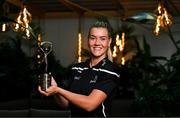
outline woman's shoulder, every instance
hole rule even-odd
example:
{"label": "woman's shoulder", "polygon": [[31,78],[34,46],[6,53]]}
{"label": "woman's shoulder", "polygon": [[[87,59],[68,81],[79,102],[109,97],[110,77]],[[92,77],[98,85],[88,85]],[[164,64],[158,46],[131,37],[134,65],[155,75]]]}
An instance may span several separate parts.
{"label": "woman's shoulder", "polygon": [[104,59],[100,66],[99,65],[99,69],[102,73],[103,71],[104,76],[114,76],[118,78],[120,78],[120,67],[116,64],[107,59]]}
{"label": "woman's shoulder", "polygon": [[104,64],[104,68],[106,68],[106,69],[115,71],[119,72],[120,71],[120,67],[115,63],[107,59],[106,60],[106,64]]}
{"label": "woman's shoulder", "polygon": [[83,61],[85,62],[75,63],[70,66],[70,68],[77,68],[75,67],[80,68],[88,67],[88,62],[87,61]]}

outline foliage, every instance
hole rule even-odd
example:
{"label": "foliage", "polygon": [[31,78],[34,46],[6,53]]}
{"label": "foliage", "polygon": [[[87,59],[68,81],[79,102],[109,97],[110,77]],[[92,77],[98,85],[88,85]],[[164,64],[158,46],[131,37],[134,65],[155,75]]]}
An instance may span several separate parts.
{"label": "foliage", "polygon": [[30,95],[31,85],[31,65],[30,67],[31,62],[31,58],[26,55],[25,54],[22,50],[21,47],[21,39],[20,39],[17,34],[14,38],[6,35],[1,35],[0,48],[0,54],[1,56],[0,61],[0,81],[1,79],[0,90],[1,96],[0,100],[18,99],[18,98],[22,97],[22,98],[31,96]]}
{"label": "foliage", "polygon": [[[9,30],[5,32],[0,32],[0,56],[1,54],[0,63],[0,78],[1,82],[0,87],[0,91],[1,95],[0,100],[2,101],[9,100],[26,98],[35,97],[40,97],[40,95],[37,89],[39,82],[39,77],[38,79],[39,74],[43,73],[44,71],[44,62],[40,64],[36,62],[38,61],[36,59],[37,43],[36,38],[39,32],[40,32],[40,28],[34,25],[34,26],[31,30],[30,26],[31,33],[34,35],[29,38],[26,37],[24,32],[16,32],[12,30]],[[52,74],[57,80],[58,83],[61,83],[62,78],[56,78],[58,77],[64,77],[66,72],[66,68],[63,67],[58,60],[57,61],[52,51],[52,53],[48,56],[49,66],[48,71],[52,73]],[[5,22],[9,24],[15,23],[12,21],[14,20],[9,19],[3,19],[3,21],[1,19],[0,24],[1,22]],[[30,25],[33,26],[33,24]]]}
{"label": "foliage", "polygon": [[[154,57],[150,55],[148,45],[144,45],[144,49],[147,49],[143,52],[138,52],[131,62],[126,63],[125,68],[129,71],[125,73],[128,75],[128,78],[133,78],[134,96],[134,101],[132,105],[132,109],[136,116],[178,116],[180,115],[178,111],[179,100],[180,94],[180,87],[179,62],[179,50],[174,54],[172,56],[170,60],[168,60],[164,57]],[[165,62],[166,63],[161,65],[160,60]]]}

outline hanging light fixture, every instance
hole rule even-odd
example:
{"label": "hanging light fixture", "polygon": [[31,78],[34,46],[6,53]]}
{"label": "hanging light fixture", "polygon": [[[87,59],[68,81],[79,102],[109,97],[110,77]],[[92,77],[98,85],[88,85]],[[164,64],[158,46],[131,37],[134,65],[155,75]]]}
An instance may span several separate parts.
{"label": "hanging light fixture", "polygon": [[77,54],[78,57],[77,58],[78,63],[82,62],[82,34],[81,30],[82,18],[82,14],[79,14],[79,18],[78,27],[78,41]]}
{"label": "hanging light fixture", "polygon": [[157,11],[157,15],[155,24],[154,29],[153,31],[156,36],[160,34],[161,27],[163,29],[170,26],[171,24],[172,26],[172,20],[173,20],[171,15],[167,12],[167,9],[166,9],[161,1],[159,1]]}
{"label": "hanging light fixture", "polygon": [[31,14],[27,9],[25,5],[22,5],[22,9],[21,9],[19,14],[16,20],[17,23],[15,24],[14,29],[16,31],[20,31],[25,32],[27,37],[29,38],[30,37],[29,24],[32,20],[32,15]]}
{"label": "hanging light fixture", "polygon": [[[121,40],[119,48],[120,52],[123,52],[124,51],[125,43],[125,34],[126,33],[122,32],[121,38],[120,42]],[[124,55],[122,55],[121,60],[121,64],[124,65],[125,63],[125,59]]]}
{"label": "hanging light fixture", "polygon": [[78,63],[82,62],[82,54],[81,56],[82,48],[82,36],[80,31],[78,34]]}
{"label": "hanging light fixture", "polygon": [[113,55],[112,53],[113,58],[116,58],[117,56],[118,51],[117,48],[118,48],[120,39],[119,38],[119,34],[116,34],[116,45],[114,45],[113,50]]}
{"label": "hanging light fixture", "polygon": [[6,24],[4,24],[6,23],[2,24],[2,32],[5,32],[6,30]]}
{"label": "hanging light fixture", "polygon": [[121,58],[120,61],[123,66],[125,63],[125,59],[123,55],[124,54],[122,54],[124,50],[125,42],[125,34],[126,33],[122,32],[121,36],[121,40],[118,33],[116,36],[116,44],[113,49],[113,55],[112,53],[113,58],[116,58],[118,53],[121,53],[120,56],[121,54]]}
{"label": "hanging light fixture", "polygon": [[125,60],[126,62],[124,55],[121,59],[121,64],[124,65],[125,65]]}
{"label": "hanging light fixture", "polygon": [[[4,2],[2,6],[2,10],[3,16],[0,18],[3,19],[6,17],[6,19],[9,13],[9,9],[10,9],[8,4],[5,2]],[[9,28],[9,23],[7,22],[7,18],[6,21],[1,24],[1,31],[4,32],[8,30]]]}
{"label": "hanging light fixture", "polygon": [[122,34],[121,39],[119,45],[119,50],[122,51],[124,50],[125,42],[125,33],[123,31]]}

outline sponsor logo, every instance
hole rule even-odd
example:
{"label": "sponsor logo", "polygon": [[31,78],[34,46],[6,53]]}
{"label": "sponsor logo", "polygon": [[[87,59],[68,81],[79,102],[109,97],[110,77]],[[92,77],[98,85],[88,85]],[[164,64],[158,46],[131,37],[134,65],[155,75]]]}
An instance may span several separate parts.
{"label": "sponsor logo", "polygon": [[75,76],[74,79],[75,80],[80,80],[81,77],[79,77]]}
{"label": "sponsor logo", "polygon": [[90,83],[96,83],[96,82],[98,78],[97,74],[94,78],[95,79],[90,80]]}

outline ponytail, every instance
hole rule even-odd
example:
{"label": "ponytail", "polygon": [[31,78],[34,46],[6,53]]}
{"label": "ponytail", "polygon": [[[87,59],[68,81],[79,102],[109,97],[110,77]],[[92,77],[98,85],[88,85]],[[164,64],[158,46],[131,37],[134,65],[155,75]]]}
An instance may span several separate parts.
{"label": "ponytail", "polygon": [[107,51],[107,55],[109,60],[112,62],[113,62],[112,52],[110,46]]}

